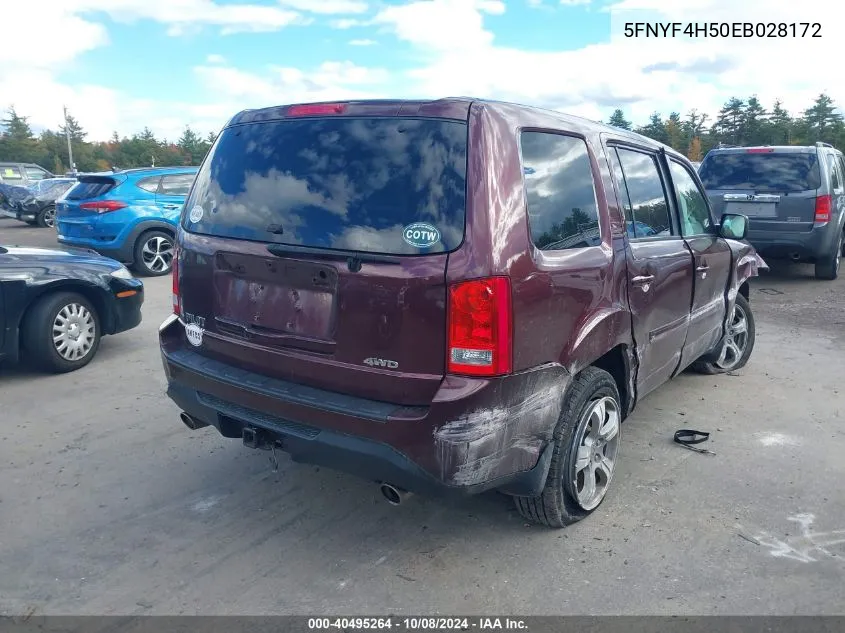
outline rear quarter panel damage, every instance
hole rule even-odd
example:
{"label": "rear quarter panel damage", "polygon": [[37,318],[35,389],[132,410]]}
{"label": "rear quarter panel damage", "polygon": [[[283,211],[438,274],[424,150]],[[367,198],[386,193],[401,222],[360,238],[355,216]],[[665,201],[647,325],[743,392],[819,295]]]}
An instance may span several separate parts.
{"label": "rear quarter panel damage", "polygon": [[533,468],[537,463],[543,449],[551,439],[560,413],[565,390],[570,380],[570,374],[558,365],[548,365],[491,384],[484,395],[467,413],[459,415],[434,430],[434,438],[441,479],[448,484],[466,486],[483,483]]}

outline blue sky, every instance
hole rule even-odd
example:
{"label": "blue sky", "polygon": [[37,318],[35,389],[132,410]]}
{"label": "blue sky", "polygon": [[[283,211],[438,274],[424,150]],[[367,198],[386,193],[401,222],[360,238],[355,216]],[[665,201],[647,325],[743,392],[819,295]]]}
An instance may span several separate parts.
{"label": "blue sky", "polygon": [[[94,138],[107,138],[113,130],[126,136],[146,126],[172,139],[188,124],[203,133],[218,129],[228,117],[243,108],[312,100],[377,97],[439,97],[459,94],[515,100],[603,120],[619,105],[634,122],[645,122],[650,112],[697,109],[713,115],[728,97],[756,94],[767,104],[780,97],[794,111],[823,90],[845,103],[845,88],[825,67],[801,62],[807,55],[839,57],[835,29],[845,9],[807,0],[799,8],[787,0],[745,0],[740,15],[733,0],[232,0],[33,0],[4,8],[4,43],[0,50],[0,107],[14,106],[38,128],[58,126],[63,102]],[[823,38],[815,40],[626,40],[620,36],[621,19],[736,21],[742,19],[774,21],[822,20]],[[32,15],[39,15],[39,40],[54,42],[52,46],[32,45]]]}

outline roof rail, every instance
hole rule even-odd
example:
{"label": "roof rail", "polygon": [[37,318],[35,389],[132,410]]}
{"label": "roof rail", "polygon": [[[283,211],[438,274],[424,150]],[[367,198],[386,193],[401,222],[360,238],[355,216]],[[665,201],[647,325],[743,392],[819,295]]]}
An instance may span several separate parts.
{"label": "roof rail", "polygon": [[821,141],[815,143],[816,147],[828,147],[832,148],[834,147],[832,144],[824,142],[819,142]]}

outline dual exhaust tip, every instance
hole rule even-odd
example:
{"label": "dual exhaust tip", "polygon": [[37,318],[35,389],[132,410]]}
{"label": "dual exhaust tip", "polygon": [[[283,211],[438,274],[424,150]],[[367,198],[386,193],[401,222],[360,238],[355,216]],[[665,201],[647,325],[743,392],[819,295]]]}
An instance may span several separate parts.
{"label": "dual exhaust tip", "polygon": [[[410,497],[412,493],[388,483],[381,483],[379,487],[381,493],[388,503],[394,506],[398,506]],[[209,426],[208,424],[191,416],[183,411],[180,415],[180,419],[188,429],[195,430]],[[247,444],[247,434],[245,434],[245,444]]]}

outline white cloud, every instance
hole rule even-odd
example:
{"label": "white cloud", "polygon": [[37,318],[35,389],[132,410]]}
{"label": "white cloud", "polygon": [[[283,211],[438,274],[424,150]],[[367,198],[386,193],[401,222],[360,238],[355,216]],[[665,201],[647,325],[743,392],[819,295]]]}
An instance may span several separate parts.
{"label": "white cloud", "polygon": [[362,26],[366,26],[368,22],[364,21],[350,18],[344,18],[331,21],[330,24],[331,27],[336,29],[345,30],[350,28]]}
{"label": "white cloud", "polygon": [[216,54],[209,54],[206,59],[207,63],[214,64],[221,64],[225,63],[225,59],[222,55]]}
{"label": "white cloud", "polygon": [[320,14],[354,14],[366,12],[368,8],[367,3],[359,0],[279,0],[280,4],[296,10]]}
{"label": "white cloud", "polygon": [[560,5],[569,6],[587,5],[591,4],[591,0],[559,0]]}
{"label": "white cloud", "polygon": [[371,46],[376,44],[377,42],[373,40],[369,39],[354,39],[350,40],[349,44],[355,46]]}

